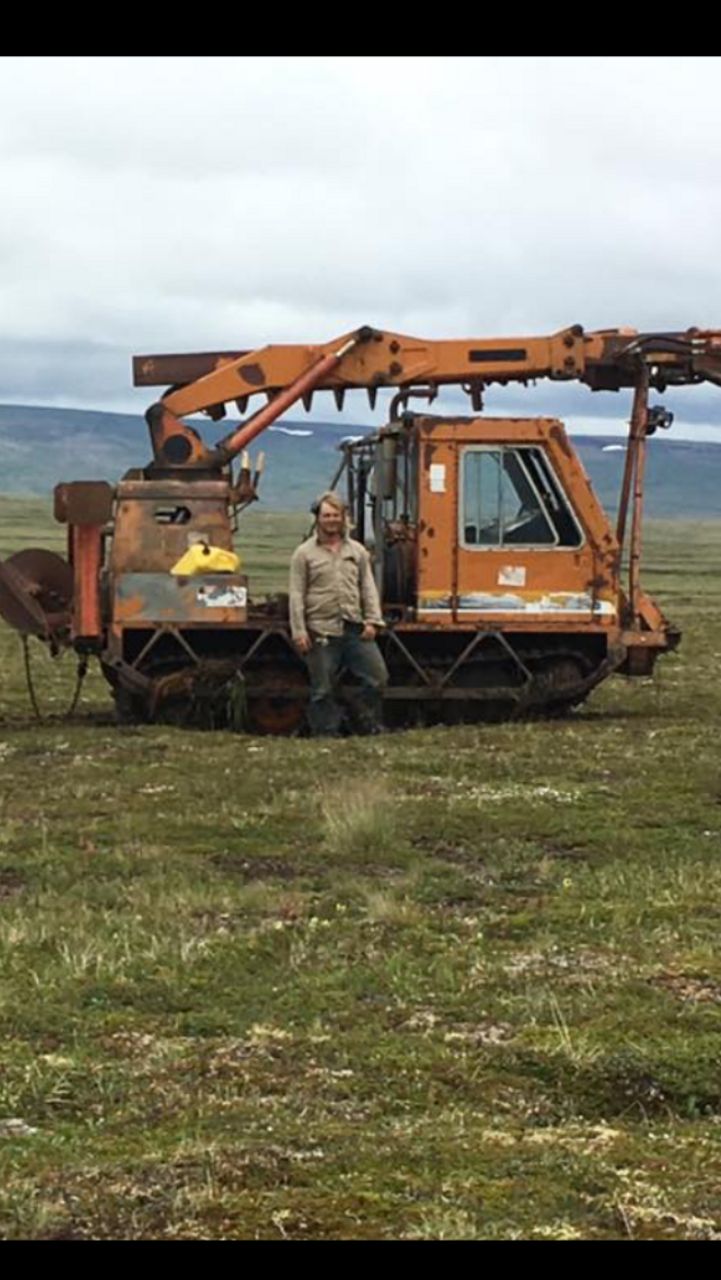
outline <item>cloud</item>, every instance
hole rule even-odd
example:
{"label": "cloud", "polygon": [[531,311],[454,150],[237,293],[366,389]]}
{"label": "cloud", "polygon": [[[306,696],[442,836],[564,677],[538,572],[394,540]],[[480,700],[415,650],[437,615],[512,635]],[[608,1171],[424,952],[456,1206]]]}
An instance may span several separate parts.
{"label": "cloud", "polygon": [[[132,352],[258,346],[270,341],[323,341],[363,323],[431,337],[543,334],[577,321],[590,328],[631,324],[642,329],[721,325],[718,230],[721,220],[721,167],[716,163],[721,109],[717,88],[721,59],[529,58],[25,58],[0,60],[0,154],[4,178],[0,228],[0,398],[139,410],[143,394],[130,390],[129,362]],[[606,413],[601,396],[593,398],[593,415]],[[702,412],[713,423],[713,392]]]}

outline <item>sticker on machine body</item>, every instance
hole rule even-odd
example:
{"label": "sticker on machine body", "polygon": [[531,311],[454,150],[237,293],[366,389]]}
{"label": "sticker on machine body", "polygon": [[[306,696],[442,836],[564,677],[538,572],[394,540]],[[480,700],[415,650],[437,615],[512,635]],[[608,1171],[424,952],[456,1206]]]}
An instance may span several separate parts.
{"label": "sticker on machine body", "polygon": [[[594,598],[587,592],[498,592],[488,591],[463,594],[459,596],[456,609],[457,614],[504,613],[589,615],[594,618],[609,618],[618,615],[613,601]],[[433,593],[429,592],[419,597],[419,614],[448,614],[453,611],[451,598],[445,593]]]}
{"label": "sticker on machine body", "polygon": [[199,605],[215,608],[245,608],[247,604],[247,587],[243,585],[201,585],[196,592],[196,600]]}
{"label": "sticker on machine body", "polygon": [[513,586],[524,587],[526,584],[526,566],[505,565],[500,568],[498,575],[498,585],[505,586]]}
{"label": "sticker on machine body", "polygon": [[429,471],[429,483],[430,491],[436,493],[445,493],[446,489],[446,469],[445,464],[431,463]]}

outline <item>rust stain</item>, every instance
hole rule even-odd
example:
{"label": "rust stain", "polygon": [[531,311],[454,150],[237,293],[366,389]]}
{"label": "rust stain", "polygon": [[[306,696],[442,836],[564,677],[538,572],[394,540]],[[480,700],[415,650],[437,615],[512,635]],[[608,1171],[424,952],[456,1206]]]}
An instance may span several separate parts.
{"label": "rust stain", "polygon": [[103,525],[111,518],[114,493],[112,486],[104,481],[82,481],[58,484],[54,491],[54,515],[57,522],[81,525]]}
{"label": "rust stain", "polygon": [[262,385],[265,381],[265,374],[261,365],[257,363],[254,363],[242,366],[238,369],[239,376],[250,385],[255,386]]}
{"label": "rust stain", "polygon": [[126,618],[132,618],[144,610],[146,603],[145,599],[140,595],[126,597],[122,599],[116,597],[115,606],[115,619],[120,622]]}

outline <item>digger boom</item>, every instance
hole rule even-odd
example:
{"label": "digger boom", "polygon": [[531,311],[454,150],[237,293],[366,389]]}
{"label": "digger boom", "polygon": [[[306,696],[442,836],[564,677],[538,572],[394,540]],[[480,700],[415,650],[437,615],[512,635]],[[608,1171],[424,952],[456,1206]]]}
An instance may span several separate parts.
{"label": "digger boom", "polygon": [[[460,385],[470,394],[474,409],[481,409],[483,390],[489,385],[537,380],[577,381],[596,391],[636,387],[642,369],[650,389],[709,381],[721,386],[721,331],[690,329],[683,332],[641,333],[628,328],[586,332],[578,324],[548,336],[436,341],[365,328],[322,345],[272,345],[249,352],[202,353],[189,356],[139,356],[134,359],[134,384],[151,385],[169,381],[174,385],[148,413],[156,465],[218,467],[248,443],[244,424],[212,450],[207,450],[196,431],[181,421],[183,415],[205,412],[215,420],[225,415],[225,405],[234,401],[243,414],[252,396],[264,393],[271,403],[257,416],[251,438],[298,399],[309,409],[314,391],[331,391],[340,410],[347,390],[365,389],[373,406],[380,387],[397,388],[402,392],[422,388],[431,393],[444,385]],[[166,440],[175,436],[175,449],[166,450]]]}

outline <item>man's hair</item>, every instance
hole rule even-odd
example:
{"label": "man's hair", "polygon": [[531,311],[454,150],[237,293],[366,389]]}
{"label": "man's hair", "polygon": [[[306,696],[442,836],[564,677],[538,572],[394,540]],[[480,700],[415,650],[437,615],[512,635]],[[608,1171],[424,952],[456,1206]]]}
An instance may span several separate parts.
{"label": "man's hair", "polygon": [[343,531],[347,533],[349,526],[349,521],[347,505],[343,500],[335,491],[330,490],[324,492],[317,498],[313,504],[312,510],[317,524],[321,506],[324,503],[334,508],[343,518]]}

